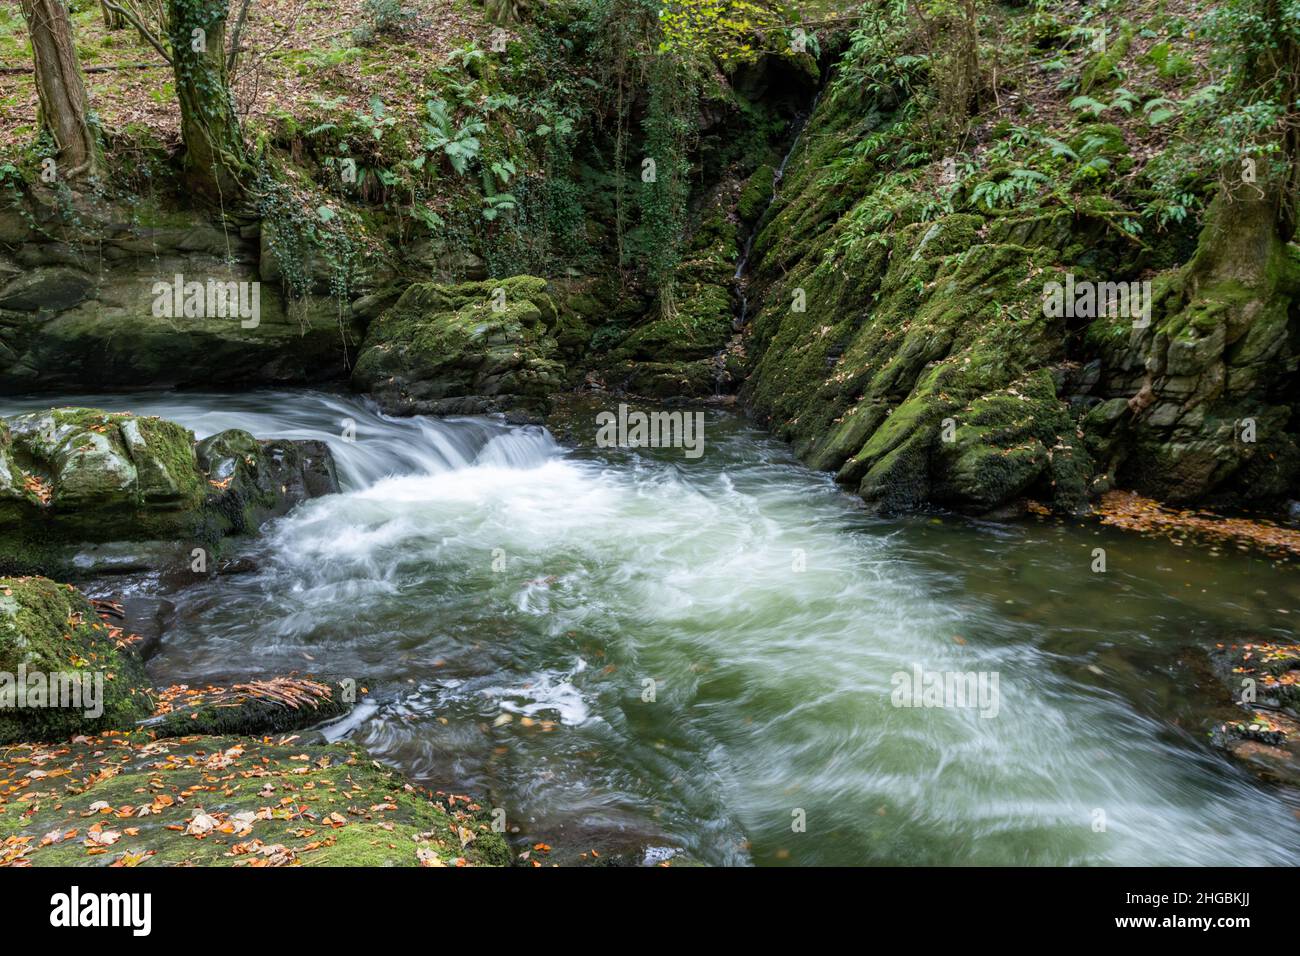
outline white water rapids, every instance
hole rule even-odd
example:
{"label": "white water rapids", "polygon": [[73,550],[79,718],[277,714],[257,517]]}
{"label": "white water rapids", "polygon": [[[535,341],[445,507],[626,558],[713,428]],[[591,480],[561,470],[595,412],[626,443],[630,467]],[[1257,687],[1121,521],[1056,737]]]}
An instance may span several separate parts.
{"label": "white water rapids", "polygon": [[[57,401],[168,416],[203,434],[240,426],[260,437],[325,438],[336,454],[345,492],[308,502],[239,547],[258,568],[167,594],[176,607],[150,671],[161,684],[300,671],[358,678],[373,699],[349,726],[351,739],[421,782],[474,795],[559,854],[675,845],[712,864],[1294,864],[1300,845],[1296,796],[1264,787],[1205,746],[1193,680],[1179,662],[1182,647],[1207,646],[1236,629],[1283,637],[1300,614],[1300,583],[1247,556],[1214,556],[1092,528],[1047,523],[1009,526],[933,518],[887,521],[869,518],[826,477],[800,466],[784,447],[725,411],[707,412],[705,455],[694,462],[673,451],[563,449],[545,430],[484,419],[387,419],[358,399],[310,392],[262,392],[236,396],[187,394],[59,397]],[[928,671],[997,673],[1000,699],[996,717],[971,708],[894,707],[891,678],[917,665]],[[1091,575],[1088,556],[1100,539],[1110,551],[1111,574]],[[52,404],[47,398],[2,401],[4,414]],[[355,423],[355,442],[342,440],[346,419]],[[157,587],[148,575],[130,586]]]}

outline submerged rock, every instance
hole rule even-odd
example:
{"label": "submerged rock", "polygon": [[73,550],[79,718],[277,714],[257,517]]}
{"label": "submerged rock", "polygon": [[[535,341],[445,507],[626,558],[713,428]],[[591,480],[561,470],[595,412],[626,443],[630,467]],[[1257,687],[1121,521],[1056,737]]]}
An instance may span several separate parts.
{"label": "submerged rock", "polygon": [[535,413],[545,412],[551,394],[564,386],[568,372],[559,357],[559,338],[564,330],[560,314],[547,291],[547,280],[529,276],[517,276],[503,280],[455,284],[420,283],[410,286],[395,303],[374,321],[367,332],[352,378],[353,387],[370,393],[386,411],[396,414],[476,414],[520,409]]}
{"label": "submerged rock", "polygon": [[99,616],[89,601],[72,586],[35,578],[0,578],[0,743],[64,740],[76,734],[93,734],[103,730],[129,728],[152,712],[153,706],[143,665]]}
{"label": "submerged rock", "polygon": [[81,408],[62,408],[10,417],[0,424],[0,568],[39,570],[67,565],[76,546],[86,543],[161,541],[187,554],[194,547],[211,548],[225,535],[247,533],[304,499],[338,490],[332,456],[321,442],[259,441],[244,431],[228,430],[196,444],[192,432],[165,419]]}

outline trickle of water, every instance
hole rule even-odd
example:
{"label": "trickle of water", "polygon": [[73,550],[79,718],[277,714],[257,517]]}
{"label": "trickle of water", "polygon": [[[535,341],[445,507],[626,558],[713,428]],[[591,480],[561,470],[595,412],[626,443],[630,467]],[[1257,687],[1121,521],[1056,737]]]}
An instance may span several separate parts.
{"label": "trickle of water", "polygon": [[753,245],[764,217],[775,201],[787,166],[799,144],[807,123],[814,113],[822,91],[818,90],[805,113],[797,118],[795,130],[790,145],[773,174],[772,194],[746,239],[733,276],[734,287],[738,305],[733,322],[734,335],[726,347],[718,352],[714,360],[715,395],[722,395],[726,374],[726,355],[728,350],[738,344],[740,336],[748,321],[748,301],[745,274]]}

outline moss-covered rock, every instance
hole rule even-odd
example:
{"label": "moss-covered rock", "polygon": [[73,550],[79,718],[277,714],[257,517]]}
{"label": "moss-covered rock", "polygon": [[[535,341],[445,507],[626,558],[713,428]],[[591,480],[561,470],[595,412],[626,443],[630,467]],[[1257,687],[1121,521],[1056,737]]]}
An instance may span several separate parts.
{"label": "moss-covered rock", "polygon": [[0,778],[8,782],[0,797],[0,864],[17,861],[36,866],[177,866],[509,866],[512,856],[505,839],[493,829],[487,812],[467,797],[433,794],[410,785],[354,748],[338,745],[220,736],[195,736],[158,741],[140,733],[77,740],[54,748],[31,744],[8,748],[0,758]]}
{"label": "moss-covered rock", "polygon": [[321,441],[259,440],[244,430],[230,429],[204,439],[196,445],[197,462],[211,490],[207,503],[208,510],[217,517],[221,535],[252,533],[267,520],[285,513],[301,501],[337,492],[339,488],[333,457],[327,445]]}
{"label": "moss-covered rock", "polygon": [[566,384],[566,369],[558,357],[557,332],[566,333],[544,278],[517,276],[503,280],[449,285],[422,282],[411,286],[369,328],[352,379],[355,388],[370,392],[388,412],[400,414],[468,414],[519,409],[529,412],[544,411],[550,394]]}
{"label": "moss-covered rock", "polygon": [[258,441],[243,431],[227,431],[196,445],[192,432],[166,419],[82,408],[58,408],[11,417],[0,424],[0,568],[23,570],[57,569],[69,560],[67,549],[86,542],[165,540],[209,547],[226,535],[253,532],[266,518],[283,513],[303,499],[338,490],[329,448],[318,442]]}
{"label": "moss-covered rock", "polygon": [[129,728],[152,711],[147,679],[137,657],[119,647],[113,631],[99,618],[90,602],[71,586],[36,577],[26,578],[0,578],[0,743],[63,740],[77,734],[91,734],[108,729]]}
{"label": "moss-covered rock", "polygon": [[770,165],[765,164],[758,167],[747,181],[737,203],[736,211],[742,222],[753,225],[766,209],[772,198],[774,190],[775,169]]}
{"label": "moss-covered rock", "polygon": [[[812,466],[830,470],[881,511],[895,511],[937,504],[984,512],[1030,496],[1066,513],[1086,508],[1090,495],[1119,484],[1163,499],[1240,506],[1275,503],[1300,494],[1295,303],[1300,290],[1300,253],[1277,232],[1275,196],[1244,196],[1211,207],[1195,257],[1183,267],[1151,275],[1151,265],[1168,261],[1122,235],[1129,213],[1110,196],[1091,193],[1034,208],[1011,193],[975,203],[971,189],[1010,174],[1014,166],[985,167],[936,201],[927,176],[862,157],[863,138],[880,142],[881,155],[902,155],[922,132],[890,93],[864,91],[847,69],[822,94],[753,241],[747,287],[751,321],[743,349],[750,365],[741,398]],[[1047,283],[1070,275],[1117,284],[1148,280],[1151,323],[1145,328],[1130,315],[1062,314],[1046,307]],[[1134,164],[1133,126],[1079,118],[1052,151],[1091,157],[1118,176]],[[1135,33],[1126,23],[1114,42],[1088,66],[1088,83],[1100,90],[1111,83]]]}
{"label": "moss-covered rock", "polygon": [[160,702],[158,712],[141,724],[155,737],[202,735],[253,735],[280,734],[309,727],[348,714],[354,702],[355,684],[334,684],[301,677],[276,677],[223,687],[194,688],[184,685],[164,689],[157,694]]}
{"label": "moss-covered rock", "polygon": [[1102,393],[1120,412],[1106,432],[1117,480],[1123,485],[1169,502],[1200,502],[1237,507],[1280,502],[1300,491],[1300,458],[1294,390],[1298,354],[1293,312],[1300,293],[1300,254],[1277,234],[1269,198],[1246,197],[1230,203],[1216,202],[1211,209],[1196,253],[1188,264],[1153,281],[1153,313],[1149,327],[1135,329],[1127,319],[1097,319],[1087,332],[1103,359]]}
{"label": "moss-covered rock", "polygon": [[[831,470],[881,511],[894,512],[939,503],[977,512],[991,510],[1032,492],[1066,512],[1084,506],[1088,456],[1081,447],[1075,457],[1075,424],[1044,366],[1065,359],[1063,325],[1044,316],[1035,269],[1053,260],[1051,249],[980,239],[983,217],[958,213],[930,222],[883,230],[877,241],[845,240],[854,216],[842,220],[781,278],[764,287],[750,343],[755,362],[744,396],[813,465]],[[1033,239],[1053,234],[1048,219],[1004,231],[999,238]]]}
{"label": "moss-covered rock", "polygon": [[701,217],[687,238],[685,253],[677,267],[670,297],[665,293],[657,304],[616,343],[593,358],[605,381],[630,393],[656,398],[694,398],[735,389],[724,352],[734,335],[735,307],[733,296],[734,274],[741,244],[736,224],[728,213],[740,183],[727,181],[706,198],[697,214]]}
{"label": "moss-covered rock", "polygon": [[[315,294],[294,301],[259,273],[261,225],[257,222],[212,221],[206,213],[183,207],[162,212],[153,201],[113,202],[90,195],[72,197],[37,189],[23,194],[0,218],[15,216],[25,229],[7,234],[0,221],[0,262],[9,246],[21,270],[11,277],[0,267],[0,393],[177,386],[207,387],[310,383],[345,378],[363,327],[337,293],[340,277],[322,263],[299,264],[298,270],[317,270],[306,278]],[[183,285],[213,283],[242,283],[250,316],[233,315],[205,306],[188,315],[159,305],[179,276]],[[253,286],[258,294],[256,315],[251,314]],[[384,271],[380,260],[371,271]]]}

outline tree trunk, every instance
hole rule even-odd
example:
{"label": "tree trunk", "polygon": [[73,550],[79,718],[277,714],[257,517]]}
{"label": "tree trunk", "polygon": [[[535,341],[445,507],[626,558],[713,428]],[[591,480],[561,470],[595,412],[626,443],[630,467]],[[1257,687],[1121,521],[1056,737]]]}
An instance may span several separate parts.
{"label": "tree trunk", "polygon": [[250,170],[229,86],[225,45],[225,27],[229,0],[169,0],[170,34],[177,95],[181,111],[186,173],[195,190],[212,200],[224,203],[242,196]]}
{"label": "tree trunk", "polygon": [[99,145],[88,121],[89,104],[84,81],[73,40],[69,15],[61,0],[21,0],[21,7],[29,29],[33,50],[36,83],[40,107],[40,125],[50,133],[57,147],[57,176],[60,181],[75,182],[98,174],[100,163]]}
{"label": "tree trunk", "polygon": [[1288,28],[1287,17],[1280,0],[1259,0],[1250,12],[1256,15],[1267,38],[1267,42],[1251,42],[1257,35],[1248,34],[1243,38],[1250,49],[1240,86],[1250,99],[1272,99],[1284,109],[1276,124],[1278,153],[1275,157],[1265,156],[1258,166],[1269,168],[1258,190],[1247,184],[1233,182],[1240,177],[1234,169],[1224,181],[1233,184],[1227,191],[1232,199],[1261,190],[1272,197],[1276,213],[1276,225],[1280,239],[1287,242],[1295,237],[1300,217],[1300,108],[1300,46],[1293,26]]}
{"label": "tree trunk", "polygon": [[107,29],[112,30],[124,29],[127,25],[127,21],[124,15],[119,11],[112,10],[105,4],[101,3],[101,9],[104,23]]}
{"label": "tree trunk", "polygon": [[495,24],[502,26],[523,22],[528,19],[529,9],[529,0],[484,0],[484,8],[488,19]]}

